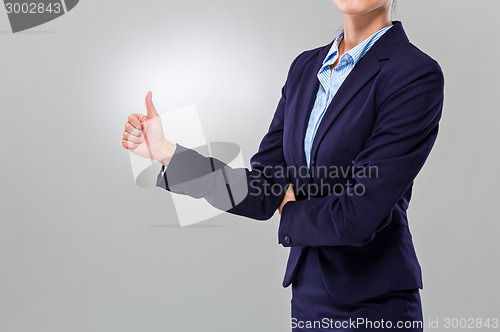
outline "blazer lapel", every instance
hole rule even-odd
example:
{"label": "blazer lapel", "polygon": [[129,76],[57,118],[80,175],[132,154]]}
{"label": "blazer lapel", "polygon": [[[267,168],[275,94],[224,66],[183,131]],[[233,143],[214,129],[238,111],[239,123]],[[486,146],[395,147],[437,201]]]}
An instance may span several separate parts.
{"label": "blazer lapel", "polygon": [[[330,103],[320,123],[312,144],[311,157],[311,165],[315,160],[318,147],[328,130],[343,111],[349,102],[360,90],[365,85],[379,72],[382,67],[380,61],[388,59],[396,50],[404,44],[409,42],[400,21],[393,21],[393,27],[384,34],[360,60],[345,80]],[[304,121],[308,122],[308,118]]]}
{"label": "blazer lapel", "polygon": [[[326,46],[319,52],[317,58],[307,64],[302,75],[300,85],[297,91],[299,91],[298,98],[295,109],[295,113],[293,117],[293,122],[292,129],[295,134],[293,135],[294,145],[293,153],[296,165],[299,171],[304,167],[307,167],[307,163],[305,158],[304,139],[310,114],[313,108],[319,86],[319,82],[317,75],[322,65],[323,61],[331,47],[333,42]],[[302,179],[306,181],[308,179]]]}
{"label": "blazer lapel", "polygon": [[350,100],[359,92],[362,87],[380,71],[380,65],[375,53],[370,51],[362,57],[350,73],[342,84],[329,105],[319,125],[313,141],[311,152],[311,164],[315,159],[316,153],[319,145],[330,127],[342,112]]}
{"label": "blazer lapel", "polygon": [[[373,78],[381,69],[381,65],[380,61],[388,59],[401,45],[409,42],[400,21],[393,21],[393,27],[384,34],[360,60],[343,83],[331,102],[323,118],[320,123],[312,145],[311,158],[311,163],[314,162],[318,147],[328,130],[345,108],[348,103],[369,80]],[[319,82],[317,75],[327,54],[333,43],[333,41],[319,52],[316,58],[308,63],[302,74],[300,85],[296,91],[299,91],[292,121],[293,139],[293,143],[294,147],[293,151],[295,163],[299,170],[303,167],[307,167],[304,148],[304,140],[310,114],[313,108],[319,86]],[[300,177],[307,183],[309,179]]]}

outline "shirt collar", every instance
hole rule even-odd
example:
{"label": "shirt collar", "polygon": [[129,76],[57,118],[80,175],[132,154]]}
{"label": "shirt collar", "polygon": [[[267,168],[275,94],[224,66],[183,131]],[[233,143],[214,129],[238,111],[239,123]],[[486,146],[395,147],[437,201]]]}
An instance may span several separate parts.
{"label": "shirt collar", "polygon": [[[356,65],[359,61],[368,51],[371,48],[373,39],[382,34],[387,30],[393,26],[391,25],[379,30],[367,38],[359,44],[350,50],[344,53],[343,58],[345,57],[346,63],[345,61],[344,65],[352,61],[353,65]],[[342,39],[344,35],[344,31],[342,31],[335,39],[332,45],[328,54],[325,58],[323,62],[323,67],[329,66],[335,62],[338,56],[338,46]]]}

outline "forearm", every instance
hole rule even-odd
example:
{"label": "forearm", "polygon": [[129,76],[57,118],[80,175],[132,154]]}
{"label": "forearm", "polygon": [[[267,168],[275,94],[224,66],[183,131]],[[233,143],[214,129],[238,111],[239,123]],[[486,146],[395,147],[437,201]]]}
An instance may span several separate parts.
{"label": "forearm", "polygon": [[226,212],[260,220],[267,220],[274,214],[282,199],[288,179],[282,172],[274,174],[270,169],[282,170],[283,165],[267,166],[263,172],[258,166],[251,170],[244,168],[232,168],[218,159],[204,156],[193,150],[176,144],[175,153],[171,156],[167,168],[164,164],[158,177],[157,186],[177,194],[187,195],[196,198],[203,198],[213,206]]}

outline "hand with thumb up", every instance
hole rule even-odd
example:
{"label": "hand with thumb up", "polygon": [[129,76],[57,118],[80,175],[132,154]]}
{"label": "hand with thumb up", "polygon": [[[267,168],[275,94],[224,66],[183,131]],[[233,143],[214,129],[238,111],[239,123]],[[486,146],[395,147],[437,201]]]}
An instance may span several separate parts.
{"label": "hand with thumb up", "polygon": [[127,122],[124,127],[124,131],[122,137],[122,146],[138,156],[154,160],[159,162],[167,166],[176,148],[176,145],[165,139],[162,126],[161,119],[154,106],[152,100],[152,92],[148,92],[146,98],[147,115],[139,114],[136,113],[129,116]]}

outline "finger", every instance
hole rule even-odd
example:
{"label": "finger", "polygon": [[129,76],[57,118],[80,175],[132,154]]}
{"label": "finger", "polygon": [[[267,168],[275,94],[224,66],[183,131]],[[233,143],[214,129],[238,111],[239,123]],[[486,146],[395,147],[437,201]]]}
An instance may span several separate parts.
{"label": "finger", "polygon": [[139,145],[132,142],[126,140],[122,140],[122,145],[125,149],[132,150],[138,147]]}
{"label": "finger", "polygon": [[143,135],[142,128],[134,128],[131,124],[127,122],[124,127],[124,131],[129,133],[130,134],[135,136],[140,137]]}
{"label": "finger", "polygon": [[123,141],[124,140],[127,140],[134,143],[139,144],[143,143],[144,142],[144,138],[142,136],[140,137],[135,136],[130,134],[131,133],[125,132],[124,132],[122,136]]}
{"label": "finger", "polygon": [[133,114],[132,114],[128,117],[128,121],[132,126],[136,128],[140,128],[142,124],[143,119],[147,116],[144,115],[135,113]]}
{"label": "finger", "polygon": [[146,98],[147,116],[148,118],[152,118],[160,116],[159,115],[156,110],[152,101],[152,93],[150,90],[147,94]]}

